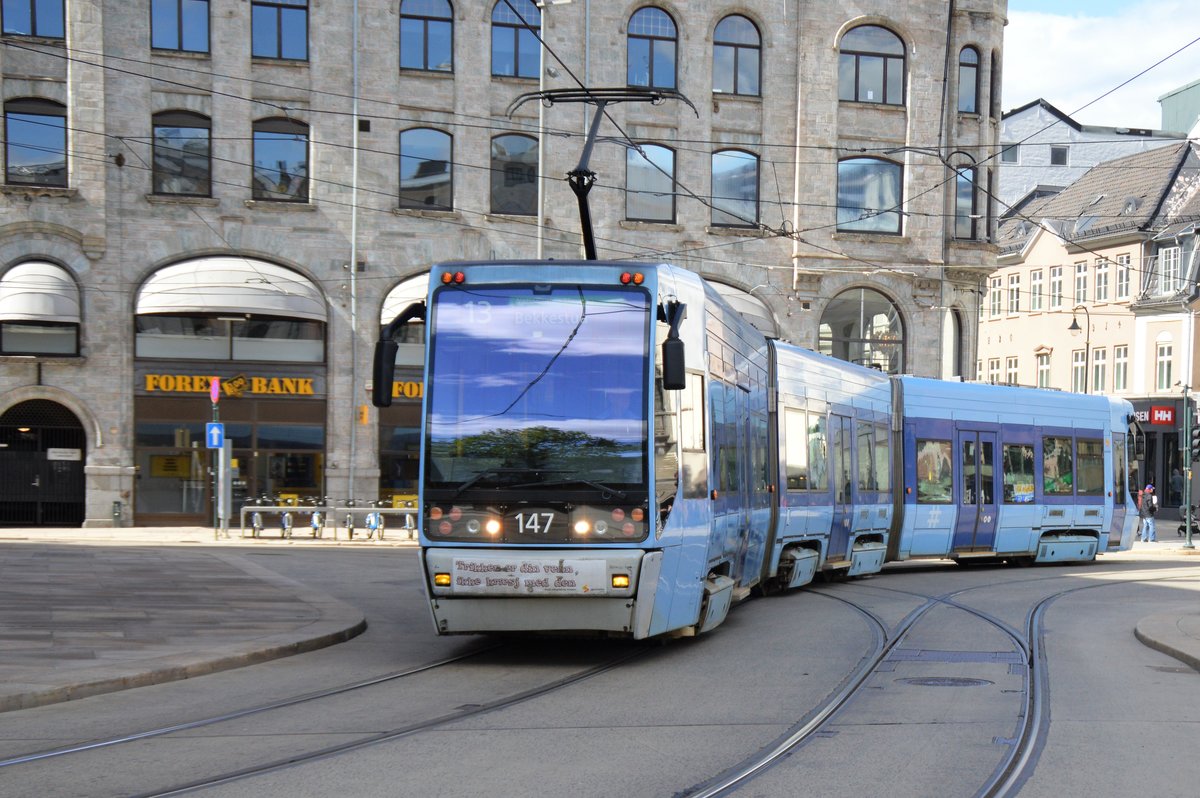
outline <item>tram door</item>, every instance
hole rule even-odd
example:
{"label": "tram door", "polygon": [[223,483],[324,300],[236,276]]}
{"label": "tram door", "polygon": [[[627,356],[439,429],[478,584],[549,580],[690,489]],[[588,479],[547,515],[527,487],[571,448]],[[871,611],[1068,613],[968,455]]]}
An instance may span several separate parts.
{"label": "tram door", "polygon": [[854,438],[852,418],[831,414],[830,430],[831,444],[831,469],[830,478],[833,497],[833,509],[829,549],[827,558],[830,562],[848,559],[849,541],[853,516],[853,475],[855,471],[852,455]]}
{"label": "tram door", "polygon": [[995,467],[997,447],[997,433],[993,431],[974,430],[959,428],[956,432],[956,472],[960,475],[956,492],[958,511],[952,546],[953,551],[987,551],[994,548],[998,511],[996,481],[999,475]]}

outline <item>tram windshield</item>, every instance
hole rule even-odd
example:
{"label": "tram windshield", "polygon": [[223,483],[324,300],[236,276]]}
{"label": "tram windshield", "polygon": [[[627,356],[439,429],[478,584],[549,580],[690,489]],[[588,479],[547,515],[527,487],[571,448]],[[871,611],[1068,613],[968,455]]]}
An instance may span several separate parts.
{"label": "tram windshield", "polygon": [[650,296],[641,288],[553,285],[465,287],[442,288],[434,297],[428,383],[427,443],[425,476],[427,487],[457,495],[473,489],[513,488],[522,491],[561,486],[584,491],[614,492],[645,485],[647,433],[647,358],[651,313]]}

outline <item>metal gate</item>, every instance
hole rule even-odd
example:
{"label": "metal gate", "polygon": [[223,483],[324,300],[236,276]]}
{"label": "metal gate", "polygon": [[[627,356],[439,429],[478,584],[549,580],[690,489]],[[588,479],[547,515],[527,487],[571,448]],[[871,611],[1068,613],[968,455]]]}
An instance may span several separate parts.
{"label": "metal gate", "polygon": [[55,526],[79,526],[83,523],[85,484],[83,469],[85,458],[86,437],[80,421],[69,410],[54,402],[46,400],[31,400],[13,406],[0,417],[0,525]]}

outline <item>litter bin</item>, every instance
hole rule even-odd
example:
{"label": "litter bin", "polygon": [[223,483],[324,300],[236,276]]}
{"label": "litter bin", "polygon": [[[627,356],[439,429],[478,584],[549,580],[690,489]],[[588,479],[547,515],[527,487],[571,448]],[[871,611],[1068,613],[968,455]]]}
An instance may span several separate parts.
{"label": "litter bin", "polygon": [[122,526],[122,502],[118,500],[119,501],[113,501],[112,506],[112,512],[113,526],[118,527]]}

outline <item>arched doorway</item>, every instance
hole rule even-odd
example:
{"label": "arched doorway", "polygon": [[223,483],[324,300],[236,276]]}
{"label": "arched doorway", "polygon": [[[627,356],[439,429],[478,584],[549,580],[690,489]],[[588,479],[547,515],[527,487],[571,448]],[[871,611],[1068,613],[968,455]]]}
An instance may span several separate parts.
{"label": "arched doorway", "polygon": [[51,400],[36,399],[18,403],[0,415],[0,485],[4,485],[5,500],[0,503],[0,525],[52,526],[81,526],[85,515],[85,483],[83,469],[85,460],[86,436],[81,422],[70,410]]}
{"label": "arched doorway", "polygon": [[889,374],[905,373],[905,341],[903,325],[898,308],[883,293],[867,288],[855,288],[843,292],[832,299],[826,307],[819,326],[818,347],[821,353],[877,369]]}

